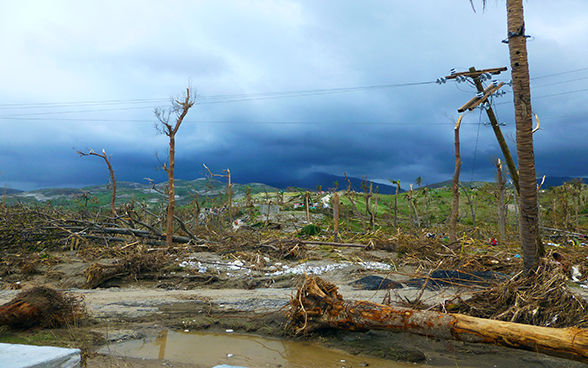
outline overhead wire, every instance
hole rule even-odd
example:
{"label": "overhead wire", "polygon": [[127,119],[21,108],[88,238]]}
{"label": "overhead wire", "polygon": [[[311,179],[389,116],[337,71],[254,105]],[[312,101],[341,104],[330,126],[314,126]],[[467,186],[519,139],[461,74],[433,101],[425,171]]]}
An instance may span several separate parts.
{"label": "overhead wire", "polygon": [[561,72],[552,74],[534,77],[531,77],[530,80],[534,80],[546,78],[556,76],[568,74],[577,72],[584,71],[588,70],[588,66],[587,68],[583,68],[574,70]]}
{"label": "overhead wire", "polygon": [[470,183],[470,187],[473,182],[473,180],[475,171],[475,167],[477,155],[480,131],[482,116],[482,109],[480,109],[479,113],[478,126],[475,143],[473,159],[472,168],[471,178]]}
{"label": "overhead wire", "polygon": [[[154,109],[153,103],[161,103],[170,101],[170,98],[152,98],[148,99],[110,100],[45,103],[22,103],[0,104],[0,110],[9,110],[21,108],[32,109],[66,109],[74,107],[93,106],[136,105],[131,107],[127,106],[84,110],[46,111],[35,113],[23,113],[0,115],[0,119],[23,119],[30,116],[29,120],[52,120],[48,118],[32,118],[38,115],[51,115],[81,113],[88,113],[145,109]],[[334,88],[254,93],[215,95],[200,95],[197,99],[197,104],[214,104],[245,101],[299,97],[350,92],[415,86],[432,84],[436,81],[426,81],[424,82],[416,82],[356,87]],[[534,80],[563,75],[588,70],[587,68],[573,70],[530,78]],[[538,99],[588,91],[587,88],[572,91],[568,91],[541,96],[533,97],[533,99]],[[557,82],[533,88],[538,88],[553,85],[567,83],[579,80],[588,79],[588,77],[575,78],[577,79]],[[99,119],[79,118],[71,120],[84,121],[111,121],[108,119]],[[287,124],[306,124],[303,122],[254,122],[258,123]],[[349,124],[373,124],[384,125],[405,123],[386,123],[345,123]],[[116,119],[115,121],[135,121],[131,119]],[[505,102],[495,103],[496,106],[513,102]],[[145,104],[149,106],[136,106]],[[218,121],[213,123],[226,123]]]}

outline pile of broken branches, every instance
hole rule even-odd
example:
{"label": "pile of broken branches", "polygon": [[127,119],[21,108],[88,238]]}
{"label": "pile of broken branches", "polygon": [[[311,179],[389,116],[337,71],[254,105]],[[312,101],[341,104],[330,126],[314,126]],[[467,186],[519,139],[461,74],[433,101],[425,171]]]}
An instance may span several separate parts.
{"label": "pile of broken branches", "polygon": [[443,307],[447,310],[476,317],[548,327],[588,327],[588,302],[571,291],[568,286],[568,277],[562,270],[562,266],[547,259],[543,260],[536,272],[528,277],[520,273],[502,283],[474,294],[472,298],[465,300],[459,297],[454,300],[447,301]]}

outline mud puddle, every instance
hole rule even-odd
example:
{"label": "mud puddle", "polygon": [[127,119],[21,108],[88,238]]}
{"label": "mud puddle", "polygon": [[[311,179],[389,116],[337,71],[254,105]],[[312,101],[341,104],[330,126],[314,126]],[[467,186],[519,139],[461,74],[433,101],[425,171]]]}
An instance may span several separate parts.
{"label": "mud puddle", "polygon": [[186,332],[164,330],[158,336],[112,344],[101,349],[98,353],[131,358],[158,360],[180,363],[191,363],[211,367],[222,364],[255,368],[259,367],[270,368],[274,367],[289,368],[316,368],[379,367],[403,368],[414,367],[414,364],[397,363],[388,360],[354,355],[338,350],[326,348],[309,342],[293,341],[267,338],[253,335],[232,333]]}

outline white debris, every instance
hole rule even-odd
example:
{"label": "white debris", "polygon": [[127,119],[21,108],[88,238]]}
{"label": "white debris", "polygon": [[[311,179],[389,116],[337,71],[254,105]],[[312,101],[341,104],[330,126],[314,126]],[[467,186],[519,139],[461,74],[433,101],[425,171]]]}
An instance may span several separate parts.
{"label": "white debris", "polygon": [[571,277],[572,281],[576,282],[580,282],[580,277],[583,275],[579,272],[579,268],[576,266],[572,266],[571,269]]}
{"label": "white debris", "polygon": [[[323,265],[321,266],[314,266],[307,263],[300,264],[290,268],[288,265],[283,265],[281,270],[266,273],[265,276],[277,276],[287,274],[302,275],[300,274],[319,275],[328,272],[349,267],[354,263],[344,262],[343,263]],[[388,264],[377,262],[360,262],[356,264],[366,269],[389,271],[392,267]],[[275,264],[277,267],[278,263]]]}

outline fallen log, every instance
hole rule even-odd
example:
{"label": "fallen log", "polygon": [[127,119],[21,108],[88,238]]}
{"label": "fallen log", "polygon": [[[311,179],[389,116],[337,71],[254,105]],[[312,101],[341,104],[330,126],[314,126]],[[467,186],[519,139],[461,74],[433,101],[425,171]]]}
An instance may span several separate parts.
{"label": "fallen log", "polygon": [[588,363],[588,330],[573,327],[567,328],[558,328],[540,327],[516,323],[491,320],[463,315],[399,308],[367,301],[346,301],[337,291],[338,287],[317,277],[313,278],[306,276],[304,283],[290,302],[289,321],[288,328],[296,334],[303,334],[326,328],[333,328],[354,331],[366,331],[372,329],[396,331],[402,331],[431,337],[475,343],[485,343],[533,351]]}

